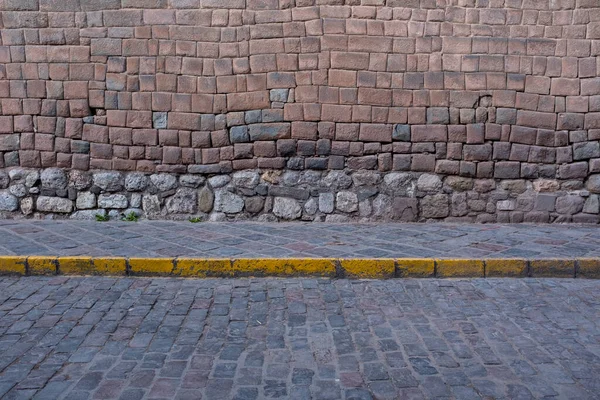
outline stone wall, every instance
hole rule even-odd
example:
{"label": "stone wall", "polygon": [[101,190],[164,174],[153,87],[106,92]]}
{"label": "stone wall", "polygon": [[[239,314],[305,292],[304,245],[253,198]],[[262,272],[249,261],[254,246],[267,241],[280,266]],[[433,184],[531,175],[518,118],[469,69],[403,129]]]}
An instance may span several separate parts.
{"label": "stone wall", "polygon": [[566,222],[599,223],[600,175],[591,175],[584,189],[578,180],[560,181],[555,179],[503,180],[450,176],[443,178],[439,174],[408,172],[383,172],[372,170],[293,171],[269,170],[247,170],[226,174],[185,174],[64,170],[59,168],[37,169],[12,168],[7,172],[0,172],[0,218],[55,218],[94,219],[98,216],[120,219],[130,214],[151,219],[194,219],[198,221],[214,221],[254,219],[261,221],[296,220],[337,222],[390,220],[408,222],[443,220],[458,222]]}
{"label": "stone wall", "polygon": [[[594,0],[0,0],[0,168],[4,168],[0,206],[7,216],[64,212],[75,217],[91,216],[98,210],[143,209],[147,217],[172,217],[210,211],[197,200],[215,198],[210,217],[325,219],[400,219],[461,218],[472,221],[597,221],[600,161],[600,2]],[[103,175],[124,183],[111,190],[94,181]],[[131,191],[125,180],[143,176],[148,185]],[[64,174],[68,177],[58,186],[36,178]],[[83,175],[92,180],[86,187],[76,182]],[[332,177],[338,177],[346,186],[337,186]],[[253,181],[250,188],[239,182]]]}

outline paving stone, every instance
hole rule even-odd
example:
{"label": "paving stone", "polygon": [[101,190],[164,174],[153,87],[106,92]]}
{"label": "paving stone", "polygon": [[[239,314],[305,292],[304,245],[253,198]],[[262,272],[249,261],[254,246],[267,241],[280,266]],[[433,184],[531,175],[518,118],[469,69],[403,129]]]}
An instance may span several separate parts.
{"label": "paving stone", "polygon": [[[354,281],[318,279],[273,279],[195,280],[132,278],[4,277],[0,279],[0,389],[6,398],[110,398],[121,399],[156,398],[313,399],[482,398],[522,398],[547,397],[593,399],[597,391],[598,359],[595,338],[600,315],[596,306],[600,300],[600,282],[592,280],[552,279]],[[33,337],[40,337],[39,345],[28,344]],[[303,324],[290,323],[300,316],[306,320]],[[515,303],[527,307],[527,312],[515,308]],[[72,357],[82,357],[75,365]]]}

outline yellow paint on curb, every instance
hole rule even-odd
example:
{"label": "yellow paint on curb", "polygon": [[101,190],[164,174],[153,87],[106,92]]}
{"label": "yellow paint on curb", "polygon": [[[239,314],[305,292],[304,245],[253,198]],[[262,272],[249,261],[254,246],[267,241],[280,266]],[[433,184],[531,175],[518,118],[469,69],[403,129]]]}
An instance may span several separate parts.
{"label": "yellow paint on curb", "polygon": [[167,258],[130,258],[129,260],[130,272],[134,275],[150,276],[153,275],[163,276],[170,275],[173,270],[173,259]]}
{"label": "yellow paint on curb", "polygon": [[57,259],[58,265],[58,270],[59,274],[72,275],[91,275],[95,274],[95,270],[92,261],[92,257],[82,257],[60,257]]}
{"label": "yellow paint on curb", "polygon": [[127,262],[125,258],[113,257],[101,257],[99,258],[95,258],[91,261],[93,262],[94,274],[101,275],[106,275],[115,276],[126,275],[127,266]]}
{"label": "yellow paint on curb", "polygon": [[577,278],[583,278],[600,279],[600,259],[588,258],[578,259],[578,263]]}
{"label": "yellow paint on curb", "polygon": [[545,260],[534,260],[530,261],[531,276],[536,277],[572,278],[575,278],[575,260],[557,259],[547,259]]}
{"label": "yellow paint on curb", "polygon": [[434,260],[430,259],[396,259],[398,274],[398,278],[420,278],[433,277],[435,273],[435,264]]}
{"label": "yellow paint on curb", "polygon": [[14,256],[0,256],[0,275],[26,275],[26,257]]}
{"label": "yellow paint on curb", "polygon": [[28,275],[55,275],[57,272],[56,257],[42,256],[31,256],[27,258],[28,270]]}
{"label": "yellow paint on curb", "polygon": [[437,277],[443,278],[476,277],[484,277],[484,263],[482,260],[466,259],[440,259],[436,261],[436,265]]}
{"label": "yellow paint on curb", "polygon": [[232,265],[233,271],[235,276],[306,276],[335,277],[336,273],[335,263],[335,259],[316,259],[237,259],[233,260]]}
{"label": "yellow paint on curb", "polygon": [[340,262],[341,266],[345,273],[345,277],[361,279],[385,279],[394,277],[395,273],[395,259],[341,259]]}
{"label": "yellow paint on curb", "polygon": [[233,270],[231,260],[227,259],[205,259],[183,258],[178,258],[175,263],[175,267],[173,271],[173,275],[184,277],[195,277],[199,278],[208,277],[233,277]]}
{"label": "yellow paint on curb", "polygon": [[522,259],[485,259],[485,273],[486,277],[527,277],[528,272],[527,269],[527,261]]}

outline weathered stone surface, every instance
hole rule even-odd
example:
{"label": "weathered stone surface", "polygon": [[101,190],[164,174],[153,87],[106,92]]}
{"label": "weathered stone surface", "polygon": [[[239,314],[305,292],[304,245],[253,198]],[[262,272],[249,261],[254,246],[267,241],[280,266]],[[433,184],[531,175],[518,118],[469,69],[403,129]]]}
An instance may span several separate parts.
{"label": "weathered stone surface", "polygon": [[0,211],[16,211],[19,206],[19,199],[6,190],[0,190]]}
{"label": "weathered stone surface", "polygon": [[600,174],[595,174],[590,176],[589,176],[586,183],[586,189],[593,193],[600,193]]}
{"label": "weathered stone surface", "polygon": [[288,220],[292,220],[300,218],[302,214],[302,208],[297,200],[289,198],[281,197],[275,197],[273,205],[273,214],[280,218]]}
{"label": "weathered stone surface", "polygon": [[254,188],[259,184],[260,180],[260,174],[256,171],[240,171],[233,174],[232,183],[235,187]]}
{"label": "weathered stone surface", "polygon": [[55,197],[39,196],[36,202],[36,209],[39,211],[57,213],[70,213],[73,209],[73,202],[67,199]]}
{"label": "weathered stone surface", "polygon": [[161,204],[158,196],[154,195],[144,195],[142,198],[142,208],[145,213],[147,217],[154,217],[160,215],[161,211]]}
{"label": "weathered stone surface", "polygon": [[107,214],[106,210],[102,209],[98,209],[96,210],[79,210],[70,215],[70,219],[79,220],[96,220],[97,216],[105,217]]}
{"label": "weathered stone surface", "polygon": [[98,207],[102,208],[115,209],[123,209],[128,207],[128,201],[126,195],[116,194],[109,195],[105,194],[101,194],[98,198]]}
{"label": "weathered stone surface", "polygon": [[149,177],[151,182],[159,191],[163,192],[171,190],[177,187],[177,179],[174,175],[168,174],[154,174]]}
{"label": "weathered stone surface", "polygon": [[196,212],[198,203],[197,195],[197,191],[193,189],[189,188],[179,188],[174,195],[167,199],[166,205],[168,213],[186,213],[190,214]]}
{"label": "weathered stone surface", "polygon": [[69,176],[69,186],[71,186],[78,190],[83,190],[87,189],[92,186],[93,182],[93,178],[91,173],[85,171],[71,170]]}
{"label": "weathered stone surface", "polygon": [[359,171],[352,174],[352,180],[355,186],[372,186],[376,185],[380,183],[382,179],[380,173],[373,171]]}
{"label": "weathered stone surface", "polygon": [[596,214],[600,213],[600,205],[599,196],[597,195],[590,195],[585,202],[583,209],[584,214],[585,213],[592,214]]}
{"label": "weathered stone surface", "polygon": [[326,193],[320,193],[319,196],[319,206],[318,204],[319,210],[323,213],[328,214],[333,212],[334,211],[335,203],[335,199],[334,194],[329,192],[324,192]]}
{"label": "weathered stone surface", "polygon": [[198,210],[201,212],[208,213],[213,210],[214,199],[214,195],[208,186],[205,186],[198,191]]}
{"label": "weathered stone surface", "polygon": [[443,194],[438,194],[434,195],[430,195],[426,196],[420,201],[421,210],[423,218],[443,218],[449,216],[448,196]]}
{"label": "weathered stone surface", "polygon": [[373,200],[372,204],[373,212],[374,216],[382,218],[390,218],[392,215],[392,206],[393,208],[392,199],[390,196],[384,194],[380,194]]}
{"label": "weathered stone surface", "polygon": [[430,174],[422,174],[418,179],[417,184],[417,188],[422,191],[436,191],[440,190],[442,186],[442,182],[440,178],[436,175]]}
{"label": "weathered stone surface", "polygon": [[219,190],[215,191],[215,196],[214,207],[215,211],[223,212],[229,214],[234,214],[242,211],[244,207],[244,202],[243,198],[239,196],[224,189]]}
{"label": "weathered stone surface", "polygon": [[245,199],[245,210],[251,213],[258,213],[262,211],[264,207],[264,202],[265,204],[264,198],[260,196],[252,196],[254,197],[249,197]]}
{"label": "weathered stone surface", "polygon": [[139,173],[130,173],[125,176],[125,188],[127,191],[136,192],[142,191],[146,189],[148,185],[148,178],[145,174]]}
{"label": "weathered stone surface", "polygon": [[350,213],[358,210],[358,198],[356,194],[352,192],[343,191],[337,193],[336,198],[336,208],[340,211]]}
{"label": "weathered stone surface", "polygon": [[0,189],[4,189],[7,188],[10,182],[10,178],[8,174],[4,171],[0,171]]}
{"label": "weathered stone surface", "polygon": [[16,184],[11,185],[9,189],[10,193],[19,198],[23,197],[27,195],[28,191],[25,185],[20,183],[16,183]]}
{"label": "weathered stone surface", "polygon": [[179,177],[179,182],[181,186],[193,188],[197,188],[204,184],[206,180],[203,176],[187,174],[188,175],[183,175]]}
{"label": "weathered stone surface", "polygon": [[218,175],[216,176],[211,177],[208,179],[210,186],[214,189],[215,189],[223,187],[228,184],[231,180],[231,177],[228,175]]}
{"label": "weathered stone surface", "polygon": [[383,181],[383,185],[384,189],[387,193],[392,194],[396,196],[409,197],[413,197],[415,192],[416,186],[416,182],[411,174],[407,173],[392,172],[385,175]]}
{"label": "weathered stone surface", "polygon": [[96,207],[96,196],[94,193],[88,192],[79,192],[77,198],[76,203],[76,207],[79,209],[91,209]]}
{"label": "weathered stone surface", "polygon": [[571,215],[582,211],[584,205],[585,199],[580,196],[576,195],[568,195],[557,198],[556,203],[556,211],[561,214],[567,214]]}
{"label": "weathered stone surface", "polygon": [[415,198],[408,198],[398,197],[393,199],[393,203],[392,205],[394,218],[400,221],[405,222],[412,222],[417,221],[418,215],[418,200]]}
{"label": "weathered stone surface", "polygon": [[118,172],[105,171],[103,172],[98,172],[93,174],[93,185],[97,186],[103,190],[110,192],[114,192],[119,191],[123,189],[123,179],[122,174]]}
{"label": "weathered stone surface", "polygon": [[314,198],[310,198],[304,205],[304,208],[305,214],[310,215],[314,215],[318,210],[318,205]]}
{"label": "weathered stone surface", "polygon": [[352,184],[353,180],[348,174],[343,171],[330,171],[322,180],[322,186],[336,190],[341,189],[345,189],[349,188]]}
{"label": "weathered stone surface", "polygon": [[66,189],[68,181],[66,173],[62,169],[56,168],[49,168],[42,171],[40,178],[42,183],[42,188],[47,189]]}

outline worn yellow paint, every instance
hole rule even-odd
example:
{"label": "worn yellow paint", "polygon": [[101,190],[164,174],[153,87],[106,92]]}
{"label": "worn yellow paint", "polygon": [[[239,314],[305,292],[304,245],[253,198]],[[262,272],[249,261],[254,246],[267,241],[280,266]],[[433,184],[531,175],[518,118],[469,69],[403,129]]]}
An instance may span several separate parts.
{"label": "worn yellow paint", "polygon": [[235,276],[310,276],[335,277],[336,273],[335,263],[335,259],[275,259],[268,258],[266,259],[237,259],[233,260],[232,265],[233,271]]}
{"label": "worn yellow paint", "polygon": [[561,259],[547,259],[539,260],[534,260],[530,261],[530,269],[532,277],[544,277],[567,278],[575,278],[575,260]]}
{"label": "worn yellow paint", "polygon": [[26,275],[26,257],[14,256],[0,256],[0,275]]}
{"label": "worn yellow paint", "polygon": [[99,258],[95,258],[92,260],[93,264],[94,274],[101,275],[109,275],[113,276],[124,275],[126,274],[127,264],[127,259],[120,257],[101,257]]}
{"label": "worn yellow paint", "polygon": [[129,260],[130,272],[134,275],[154,275],[163,276],[170,275],[173,270],[173,259],[167,258],[130,258]]}
{"label": "worn yellow paint", "polygon": [[440,259],[436,261],[436,269],[437,277],[457,278],[462,277],[484,277],[484,264],[483,260],[467,259]]}
{"label": "worn yellow paint", "polygon": [[528,273],[527,268],[527,261],[523,259],[485,259],[485,273],[486,277],[526,277]]}
{"label": "worn yellow paint", "polygon": [[175,261],[175,266],[173,271],[173,275],[184,277],[195,277],[199,278],[208,277],[233,277],[233,270],[231,260],[227,259],[206,259],[184,258],[180,258]]}
{"label": "worn yellow paint", "polygon": [[367,278],[379,279],[392,278],[395,274],[395,259],[342,259],[339,261],[344,273],[345,277],[352,278],[362,278],[369,279]]}
{"label": "worn yellow paint", "polygon": [[398,259],[396,260],[398,275],[398,277],[403,278],[420,278],[433,277],[435,273],[435,263],[433,259]]}
{"label": "worn yellow paint", "polygon": [[583,258],[577,260],[578,264],[577,277],[580,278],[585,278],[600,279],[600,258]]}
{"label": "worn yellow paint", "polygon": [[94,267],[92,263],[92,257],[77,256],[79,257],[59,257],[57,260],[58,264],[58,268],[59,274],[72,275],[91,275],[95,274]]}
{"label": "worn yellow paint", "polygon": [[55,275],[57,272],[56,261],[56,257],[44,256],[31,256],[27,258],[28,270],[28,275]]}

